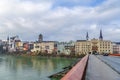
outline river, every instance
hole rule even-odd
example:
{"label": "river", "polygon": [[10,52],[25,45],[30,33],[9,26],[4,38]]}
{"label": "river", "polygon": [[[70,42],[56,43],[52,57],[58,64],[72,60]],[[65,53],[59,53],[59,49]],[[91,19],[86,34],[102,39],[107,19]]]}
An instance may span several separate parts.
{"label": "river", "polygon": [[53,57],[49,58],[45,57],[38,57],[40,56],[34,57],[36,56],[32,57],[16,56],[11,56],[5,55],[3,56],[4,55],[0,56],[0,80],[51,80],[47,77],[49,76],[62,70],[63,70],[62,68],[69,65],[77,59],[65,58]]}

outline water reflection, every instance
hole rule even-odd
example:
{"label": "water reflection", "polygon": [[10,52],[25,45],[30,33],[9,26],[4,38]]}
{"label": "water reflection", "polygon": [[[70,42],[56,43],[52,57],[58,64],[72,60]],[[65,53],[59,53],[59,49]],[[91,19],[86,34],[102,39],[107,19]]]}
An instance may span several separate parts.
{"label": "water reflection", "polygon": [[68,65],[76,59],[57,58],[53,58],[39,57],[26,57],[16,56],[18,57],[14,56],[1,56],[0,59],[0,79],[3,80],[51,80],[48,78],[46,78],[50,75],[57,72],[61,71],[63,67],[67,66]]}

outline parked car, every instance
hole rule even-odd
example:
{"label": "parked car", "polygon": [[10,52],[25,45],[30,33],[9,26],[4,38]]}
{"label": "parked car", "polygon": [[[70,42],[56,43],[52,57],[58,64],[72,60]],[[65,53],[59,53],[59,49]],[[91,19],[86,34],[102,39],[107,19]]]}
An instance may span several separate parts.
{"label": "parked car", "polygon": [[103,53],[103,56],[108,56],[110,54],[106,53]]}

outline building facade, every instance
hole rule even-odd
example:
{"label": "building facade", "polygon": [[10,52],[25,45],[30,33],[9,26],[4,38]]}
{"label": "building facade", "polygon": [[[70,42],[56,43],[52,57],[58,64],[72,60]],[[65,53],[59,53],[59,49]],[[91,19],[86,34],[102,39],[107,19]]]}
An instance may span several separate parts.
{"label": "building facade", "polygon": [[43,40],[43,35],[41,33],[38,38],[38,42],[42,42]]}
{"label": "building facade", "polygon": [[112,53],[113,51],[112,46],[112,42],[107,40],[103,40],[93,39],[89,41],[87,40],[77,40],[77,41],[75,45],[75,50],[77,54],[86,54],[90,53],[94,54],[97,53],[101,54],[106,53]]}
{"label": "building facade", "polygon": [[31,51],[34,52],[39,52],[51,54],[53,53],[54,50],[55,52],[56,46],[56,45],[54,41],[43,41],[39,43],[37,42],[34,43],[33,48]]}
{"label": "building facade", "polygon": [[76,54],[84,54],[93,53],[93,54],[97,53],[101,54],[106,53],[113,53],[113,49],[112,42],[108,40],[103,40],[102,31],[103,30],[100,30],[100,34],[99,39],[96,39],[94,38],[90,40],[88,39],[89,37],[87,32],[86,39],[87,40],[77,40],[77,42],[75,44],[75,48]]}
{"label": "building facade", "polygon": [[8,36],[7,41],[8,46],[7,47],[9,52],[13,52],[18,50],[21,45],[21,39],[20,41],[19,36],[14,36],[9,38]]}
{"label": "building facade", "polygon": [[120,54],[120,43],[116,42],[114,42],[113,45],[113,54]]}
{"label": "building facade", "polygon": [[77,42],[75,44],[75,53],[80,55],[81,54],[89,54],[87,53],[91,52],[91,43],[89,41],[85,40],[77,40]]}
{"label": "building facade", "polygon": [[21,40],[16,40],[15,43],[15,47],[16,51],[23,51],[23,42],[19,41]]}
{"label": "building facade", "polygon": [[60,54],[70,55],[70,54],[75,52],[75,42],[74,41],[71,41],[67,42],[58,42],[57,45],[57,53]]}

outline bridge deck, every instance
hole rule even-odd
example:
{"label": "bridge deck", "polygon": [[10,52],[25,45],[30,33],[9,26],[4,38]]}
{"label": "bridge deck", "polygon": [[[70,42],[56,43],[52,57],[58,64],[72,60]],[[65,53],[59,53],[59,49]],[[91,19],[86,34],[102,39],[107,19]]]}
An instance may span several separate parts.
{"label": "bridge deck", "polygon": [[94,55],[90,55],[89,57],[88,66],[86,72],[86,76],[85,80],[120,80],[120,75],[115,71],[111,68],[96,57]]}
{"label": "bridge deck", "polygon": [[114,56],[96,56],[107,64],[113,69],[120,74],[120,57]]}

